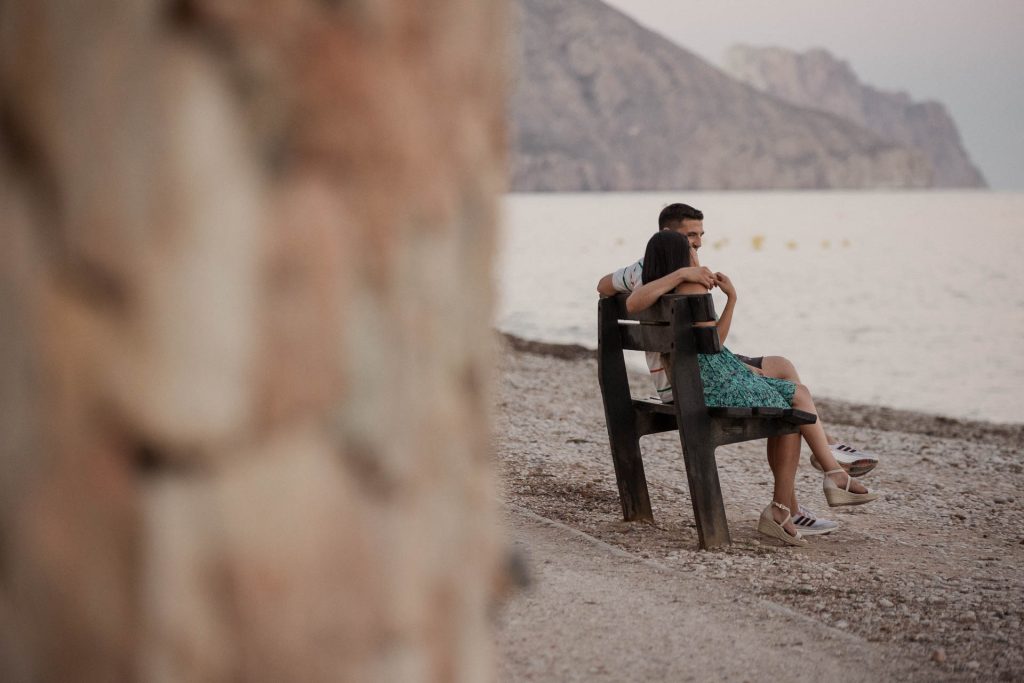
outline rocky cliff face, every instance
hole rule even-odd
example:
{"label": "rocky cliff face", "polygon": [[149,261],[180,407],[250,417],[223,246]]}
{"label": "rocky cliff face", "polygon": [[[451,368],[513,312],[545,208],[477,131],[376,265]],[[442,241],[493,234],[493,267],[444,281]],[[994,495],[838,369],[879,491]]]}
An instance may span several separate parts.
{"label": "rocky cliff face", "polygon": [[933,168],[932,184],[937,187],[985,187],[986,183],[962,146],[958,130],[943,105],[935,101],[913,102],[906,93],[882,91],[862,83],[846,62],[837,59],[825,50],[817,49],[799,53],[779,48],[758,48],[746,46],[735,46],[727,52],[725,68],[728,73],[760,90],[796,105],[826,111],[863,126],[887,140],[919,149],[925,154]]}
{"label": "rocky cliff face", "polygon": [[700,189],[928,187],[932,181],[931,165],[923,154],[834,115],[789,104],[738,81],[597,0],[518,0],[520,35],[520,71],[511,104],[513,139],[510,157],[512,189],[526,191]]}

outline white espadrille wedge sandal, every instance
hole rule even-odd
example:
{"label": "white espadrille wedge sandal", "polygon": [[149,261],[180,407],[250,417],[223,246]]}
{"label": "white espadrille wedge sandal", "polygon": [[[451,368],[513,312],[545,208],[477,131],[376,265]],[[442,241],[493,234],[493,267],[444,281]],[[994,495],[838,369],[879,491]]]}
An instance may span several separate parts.
{"label": "white espadrille wedge sandal", "polygon": [[[808,546],[808,542],[799,531],[792,535],[784,529],[784,525],[791,519],[791,509],[780,503],[774,501],[761,513],[757,529],[762,534],[781,540],[787,544],[800,547]],[[772,507],[777,507],[786,512],[786,518],[780,523],[775,521],[772,514]]]}
{"label": "white espadrille wedge sandal", "polygon": [[[854,479],[841,468],[824,472],[823,487],[823,492],[830,507],[866,504],[879,498],[879,494],[870,492],[862,493],[857,493],[849,491]],[[838,473],[847,474],[846,486],[842,489],[831,479],[829,475]]]}

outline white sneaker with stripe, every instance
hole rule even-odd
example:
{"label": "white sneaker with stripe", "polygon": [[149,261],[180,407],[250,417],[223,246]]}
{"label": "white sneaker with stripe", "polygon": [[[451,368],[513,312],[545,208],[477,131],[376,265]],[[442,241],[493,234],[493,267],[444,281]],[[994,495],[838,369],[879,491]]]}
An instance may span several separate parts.
{"label": "white sneaker with stripe", "polygon": [[[848,472],[851,476],[858,477],[865,475],[877,466],[879,459],[875,454],[857,449],[844,443],[836,443],[829,446],[831,453],[842,468]],[[812,453],[809,461],[816,470],[823,471],[821,465]]]}
{"label": "white sneaker with stripe", "polygon": [[793,518],[792,522],[803,535],[822,535],[830,533],[838,528],[839,524],[835,521],[819,518],[812,512],[800,504],[798,510],[799,514]]}

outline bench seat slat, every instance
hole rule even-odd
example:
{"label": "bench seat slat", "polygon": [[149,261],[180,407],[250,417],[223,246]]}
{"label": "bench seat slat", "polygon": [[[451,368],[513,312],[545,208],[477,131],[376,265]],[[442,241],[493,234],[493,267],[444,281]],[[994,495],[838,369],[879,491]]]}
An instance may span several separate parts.
{"label": "bench seat slat", "polygon": [[675,407],[673,403],[664,403],[655,399],[633,399],[634,408],[639,411],[675,415]]}
{"label": "bench seat slat", "polygon": [[817,420],[816,414],[792,408],[783,411],[783,419],[793,424],[814,424]]}
{"label": "bench seat slat", "polygon": [[773,407],[758,407],[754,409],[755,415],[762,417],[782,417],[786,409]]}
{"label": "bench seat slat", "polygon": [[710,416],[715,417],[740,418],[750,418],[755,416],[755,409],[747,407],[711,407],[707,409]]}
{"label": "bench seat slat", "polygon": [[[711,407],[707,409],[709,417],[738,418],[782,418],[785,422],[793,424],[813,424],[816,420],[816,415],[795,409],[785,409],[773,407],[757,407],[753,408],[735,407]],[[639,411],[671,415],[675,415],[675,405],[671,403],[664,403],[655,399],[633,399],[634,408]]]}

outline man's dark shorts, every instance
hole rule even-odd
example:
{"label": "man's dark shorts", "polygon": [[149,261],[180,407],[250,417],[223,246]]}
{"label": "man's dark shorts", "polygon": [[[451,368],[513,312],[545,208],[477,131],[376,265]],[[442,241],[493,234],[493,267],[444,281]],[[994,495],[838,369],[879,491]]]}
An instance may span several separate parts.
{"label": "man's dark shorts", "polygon": [[741,360],[743,363],[762,369],[762,365],[764,357],[749,357],[737,354],[735,354],[737,358]]}

